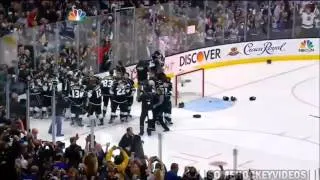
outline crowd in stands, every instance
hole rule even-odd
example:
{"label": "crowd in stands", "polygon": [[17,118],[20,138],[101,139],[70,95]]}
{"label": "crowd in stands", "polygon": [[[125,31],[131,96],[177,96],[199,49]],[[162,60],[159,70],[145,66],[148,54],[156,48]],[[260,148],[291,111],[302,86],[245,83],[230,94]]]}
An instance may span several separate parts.
{"label": "crowd in stands", "polygon": [[[182,177],[178,176],[179,168],[179,164],[173,163],[167,168],[163,162],[156,156],[145,156],[143,151],[142,142],[139,135],[135,135],[130,127],[127,131],[123,136],[118,145],[111,147],[110,143],[105,144],[107,149],[102,148],[103,145],[96,141],[92,142],[90,135],[87,136],[85,148],[76,144],[79,138],[78,134],[70,138],[70,145],[66,148],[64,143],[58,141],[54,144],[49,142],[38,139],[38,129],[33,129],[30,131],[26,131],[20,121],[13,122],[8,122],[0,127],[0,164],[1,176],[6,179],[37,180],[110,180],[140,180],[200,180],[202,178],[195,167],[186,167],[183,171]],[[220,164],[221,175],[219,180],[239,180],[243,179],[240,174],[228,176],[223,176],[223,166]],[[205,179],[209,180],[213,180],[213,171],[207,171]],[[3,118],[1,110],[1,118]]]}
{"label": "crowd in stands", "polygon": [[[268,39],[268,31],[269,33],[269,38],[273,39],[278,38],[288,38],[292,37],[292,29],[296,30],[296,37],[302,37],[300,30],[303,24],[303,14],[310,10],[307,14],[311,14],[310,19],[312,23],[310,28],[315,28],[319,29],[320,25],[319,23],[320,19],[319,12],[320,3],[315,1],[282,1],[220,1],[216,3],[213,2],[208,5],[206,20],[206,41],[213,41],[217,43],[227,43],[240,42],[244,41],[244,37],[247,36],[245,41]],[[303,35],[307,37],[319,36],[316,32]]]}
{"label": "crowd in stands", "polygon": [[[102,14],[106,14],[112,12],[112,8],[133,7],[131,6],[139,7],[143,5],[152,5],[158,1],[152,0],[145,1],[139,0],[109,0],[101,1],[91,0],[87,1],[71,0],[58,0],[54,1],[44,0],[14,0],[12,1],[3,1],[0,5],[0,36],[7,35],[5,34],[11,33],[21,28],[38,26],[44,24],[54,23],[60,21],[64,21],[67,17],[73,6],[77,7],[77,9],[81,9],[86,12],[86,16],[94,16]],[[168,2],[165,0],[160,0],[160,2]]]}
{"label": "crowd in stands", "polygon": [[[112,14],[114,9],[125,7],[136,7],[136,34],[138,47],[145,46],[153,48],[149,46],[170,46],[165,48],[168,54],[203,46],[245,41],[281,38],[291,38],[293,31],[296,37],[309,36],[317,36],[316,29],[320,27],[320,22],[319,9],[320,3],[316,1],[290,1],[286,0],[280,1],[208,1],[202,0],[198,1],[194,0],[120,0],[90,1],[78,1],[72,0],[64,1],[60,0],[56,1],[37,0],[17,1],[6,1],[0,5],[0,37],[23,28],[39,26],[57,22],[65,21],[69,12],[73,6],[86,12],[87,16],[91,16]],[[313,31],[308,34],[300,33],[303,26],[303,14],[309,11]],[[188,24],[196,24],[196,35],[192,36],[185,33]],[[131,22],[124,22],[120,24],[127,27],[120,28],[120,37],[125,37],[126,31],[129,31],[128,25]],[[119,42],[121,49],[131,48],[132,44],[123,44]],[[146,56],[145,47],[143,47],[140,53],[138,50],[138,55]],[[160,42],[157,45],[153,44],[155,40],[155,35]],[[173,2],[174,6],[168,6],[167,2]],[[124,56],[134,56],[128,53]],[[124,53],[118,53],[119,56]],[[154,25],[152,21],[156,22]],[[167,43],[160,43],[163,41]]]}

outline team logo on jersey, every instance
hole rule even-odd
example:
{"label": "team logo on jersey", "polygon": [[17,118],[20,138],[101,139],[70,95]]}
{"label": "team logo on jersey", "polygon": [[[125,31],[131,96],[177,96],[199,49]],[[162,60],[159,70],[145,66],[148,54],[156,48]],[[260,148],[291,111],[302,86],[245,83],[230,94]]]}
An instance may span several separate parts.
{"label": "team logo on jersey", "polygon": [[235,56],[239,54],[240,54],[240,53],[237,48],[238,47],[234,47],[232,48],[231,48],[229,53],[227,54],[230,56]]}
{"label": "team logo on jersey", "polygon": [[68,20],[71,21],[83,21],[85,19],[86,15],[86,13],[81,9],[76,9],[75,6],[73,6],[71,11],[69,12],[68,16]]}
{"label": "team logo on jersey", "polygon": [[314,50],[314,46],[312,42],[313,41],[307,40],[305,40],[301,42],[299,48],[299,52],[313,52]]}

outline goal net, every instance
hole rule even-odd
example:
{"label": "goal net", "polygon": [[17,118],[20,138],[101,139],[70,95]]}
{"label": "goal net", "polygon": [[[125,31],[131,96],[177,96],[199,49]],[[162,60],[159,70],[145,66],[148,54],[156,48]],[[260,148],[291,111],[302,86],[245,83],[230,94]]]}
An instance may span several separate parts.
{"label": "goal net", "polygon": [[182,102],[186,103],[197,99],[205,97],[204,96],[204,69],[196,69],[198,70],[194,70],[181,73],[175,76],[174,85],[174,91],[175,105],[177,105]]}

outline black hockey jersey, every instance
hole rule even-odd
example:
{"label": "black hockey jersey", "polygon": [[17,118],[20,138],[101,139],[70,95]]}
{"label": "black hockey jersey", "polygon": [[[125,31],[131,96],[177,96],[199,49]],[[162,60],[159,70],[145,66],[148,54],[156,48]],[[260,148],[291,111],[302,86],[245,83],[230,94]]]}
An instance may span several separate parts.
{"label": "black hockey jersey", "polygon": [[101,85],[102,95],[105,96],[110,96],[110,92],[112,87],[113,87],[113,84],[115,80],[115,78],[111,76],[108,76],[104,77],[101,81]]}
{"label": "black hockey jersey", "polygon": [[172,92],[172,84],[169,80],[169,82],[165,82],[165,85],[163,87],[165,100],[171,100]]}
{"label": "black hockey jersey", "polygon": [[89,100],[89,104],[100,105],[101,105],[102,101],[102,91],[100,85],[96,86],[92,88],[87,90],[87,92]]}
{"label": "black hockey jersey", "polygon": [[130,91],[128,95],[130,96],[134,96],[135,91],[136,91],[134,87],[134,81],[133,80],[129,78],[130,79],[126,79],[128,85],[130,89]]}
{"label": "black hockey jersey", "polygon": [[145,80],[147,80],[148,76],[148,69],[149,61],[145,61],[141,60],[141,62],[140,60],[136,66],[137,74],[137,78],[139,82],[141,82]]}
{"label": "black hockey jersey", "polygon": [[53,91],[53,86],[52,82],[44,82],[42,88],[42,95],[45,97],[51,97],[53,96],[53,92],[52,89]]}
{"label": "black hockey jersey", "polygon": [[42,87],[38,84],[35,82],[30,82],[29,89],[30,89],[29,93],[30,91],[30,95],[40,95],[42,92]]}
{"label": "black hockey jersey", "polygon": [[158,86],[155,87],[155,93],[153,97],[153,101],[154,105],[158,106],[162,104],[164,100],[165,93],[165,89],[163,85],[164,84],[160,84],[159,82]]}
{"label": "black hockey jersey", "polygon": [[75,85],[70,87],[69,98],[71,102],[71,104],[75,106],[79,106],[83,105],[85,98],[85,91],[83,86],[79,85]]}
{"label": "black hockey jersey", "polygon": [[70,82],[71,83],[69,78],[65,75],[66,76],[61,76],[59,79],[59,80],[62,84],[62,91],[65,95],[66,94],[70,91],[70,86],[71,86]]}
{"label": "black hockey jersey", "polygon": [[127,81],[123,80],[118,80],[120,81],[115,82],[113,87],[112,88],[111,93],[113,96],[113,100],[119,103],[121,103],[127,101],[127,99],[131,92],[131,88]]}
{"label": "black hockey jersey", "polygon": [[154,97],[156,95],[155,90],[154,88],[146,83],[143,83],[141,86],[141,90],[140,94],[141,92],[139,99],[139,101],[143,101],[148,102],[151,104],[153,103]]}

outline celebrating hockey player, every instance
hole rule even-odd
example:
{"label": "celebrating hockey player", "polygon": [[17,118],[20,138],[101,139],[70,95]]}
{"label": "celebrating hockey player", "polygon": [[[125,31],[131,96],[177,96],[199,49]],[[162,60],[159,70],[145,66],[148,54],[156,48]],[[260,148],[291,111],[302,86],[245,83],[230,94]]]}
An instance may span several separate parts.
{"label": "celebrating hockey player", "polygon": [[113,75],[113,70],[110,70],[109,73],[109,75],[105,76],[101,81],[101,87],[103,99],[103,119],[106,115],[107,111],[107,109],[109,102],[109,100],[111,104],[111,95],[110,93],[113,86],[114,80],[115,82],[115,77]]}
{"label": "celebrating hockey player", "polygon": [[[92,77],[89,78],[87,90],[88,104],[88,117],[91,118],[99,119],[100,123],[99,124],[100,126],[104,125],[104,123],[101,109],[102,103],[102,93],[99,80],[97,77],[92,76]],[[92,115],[95,114],[95,117]],[[95,121],[94,121],[95,123],[97,122]]]}
{"label": "celebrating hockey player", "polygon": [[163,83],[164,95],[163,109],[164,111],[164,119],[166,123],[171,125],[173,124],[171,118],[172,105],[171,100],[172,90],[172,86],[171,79],[167,77],[165,82]]}
{"label": "celebrating hockey player", "polygon": [[51,107],[52,103],[51,98],[52,100],[52,90],[53,86],[52,82],[52,78],[49,77],[49,73],[48,75],[47,73],[43,79],[42,93],[43,97],[42,108],[42,119],[50,118],[49,117],[49,111]]}
{"label": "celebrating hockey player", "polygon": [[80,115],[84,113],[83,111],[85,99],[85,91],[84,86],[80,85],[79,80],[76,78],[74,78],[72,83],[71,84],[69,96],[69,101],[71,105],[71,112],[73,117],[70,119],[72,120],[71,125],[72,125],[76,122],[77,122],[78,126],[83,127],[82,120],[80,117]]}
{"label": "celebrating hockey player", "polygon": [[126,122],[127,120],[128,99],[128,95],[129,96],[131,92],[131,88],[127,81],[122,78],[116,80],[111,90],[112,97],[111,110],[111,117],[109,123],[110,124],[112,124],[113,123],[115,118],[116,118],[116,111],[119,106],[120,110],[120,118],[121,122]]}
{"label": "celebrating hockey player", "polygon": [[[163,117],[163,113],[165,108],[164,107],[164,102],[165,96],[164,91],[165,91],[163,86],[163,82],[158,80],[157,85],[155,82],[154,84],[155,92],[156,92],[154,96],[153,103],[153,115],[154,119],[153,123],[158,121],[163,128],[165,132],[168,131],[169,131],[169,129],[165,123],[164,124]],[[151,126],[154,127],[154,124]]]}
{"label": "celebrating hockey player", "polygon": [[30,116],[31,116],[35,118],[39,118],[40,116],[41,99],[41,95],[42,89],[41,80],[39,79],[31,79],[29,83],[30,93]]}
{"label": "celebrating hockey player", "polygon": [[130,93],[128,95],[128,99],[127,106],[128,104],[127,110],[127,114],[128,118],[132,118],[131,113],[131,108],[133,104],[134,95],[136,91],[134,87],[134,81],[129,77],[129,73],[126,72],[124,75],[124,80],[127,81],[128,85],[130,89]]}

